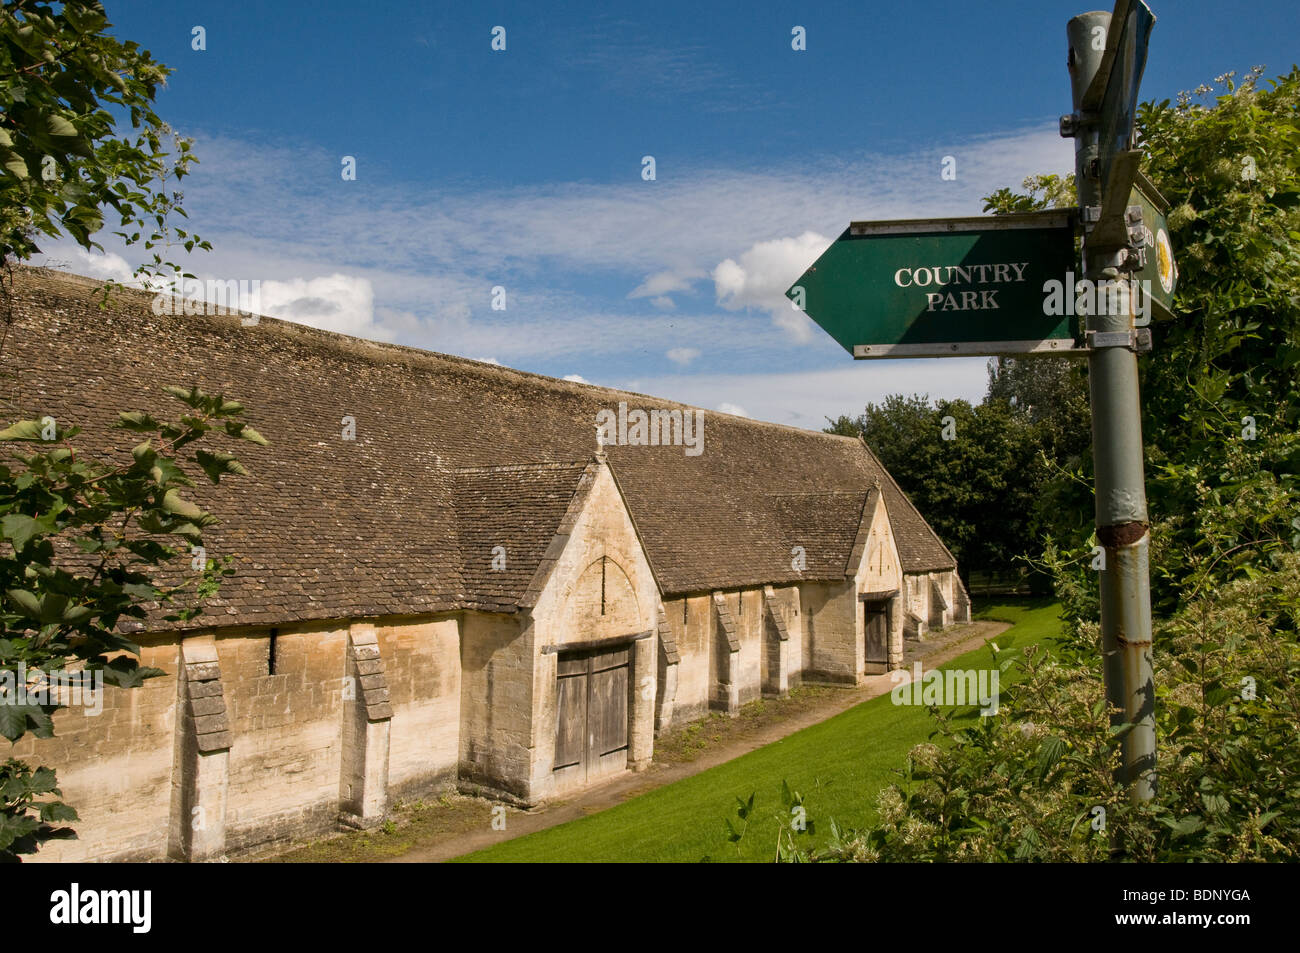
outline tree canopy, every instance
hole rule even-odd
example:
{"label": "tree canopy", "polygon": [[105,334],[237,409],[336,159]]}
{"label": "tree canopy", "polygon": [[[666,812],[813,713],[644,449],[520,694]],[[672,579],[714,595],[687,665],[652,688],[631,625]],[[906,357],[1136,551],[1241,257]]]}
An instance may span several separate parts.
{"label": "tree canopy", "polygon": [[0,261],[27,261],[40,251],[41,240],[67,234],[86,250],[101,248],[94,235],[107,226],[128,245],[138,243],[151,253],[137,274],[159,274],[176,269],[166,258],[172,241],[188,249],[210,247],[199,237],[172,224],[173,216],[185,217],[182,192],[169,190],[169,182],[179,183],[195,163],[191,140],[176,135],[154,110],[156,95],[171,71],[134,42],[113,37],[102,3],[77,0],[54,4],[23,0],[6,0],[0,12]]}

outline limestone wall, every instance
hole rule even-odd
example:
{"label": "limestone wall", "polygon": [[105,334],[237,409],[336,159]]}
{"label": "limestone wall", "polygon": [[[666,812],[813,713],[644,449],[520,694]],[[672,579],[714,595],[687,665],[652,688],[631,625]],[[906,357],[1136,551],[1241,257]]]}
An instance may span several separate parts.
{"label": "limestone wall", "polygon": [[163,857],[167,845],[175,721],[177,652],[175,642],[141,646],[142,664],[163,669],[167,674],[133,689],[103,688],[102,709],[97,715],[83,708],[65,708],[54,715],[56,738],[38,739],[29,734],[5,753],[34,767],[47,766],[56,769],[64,801],[76,808],[82,820],[73,824],[80,836],[77,840],[49,841],[34,858],[42,861],[145,860]]}
{"label": "limestone wall", "polygon": [[804,612],[802,604],[800,587],[796,585],[774,588],[775,596],[785,605],[785,618],[789,639],[789,660],[791,685],[797,685],[802,679]]}
{"label": "limestone wall", "polygon": [[712,685],[716,678],[715,637],[715,622],[711,595],[682,596],[664,602],[664,612],[675,638],[680,657],[673,711],[673,723],[691,722],[707,714]]}
{"label": "limestone wall", "polygon": [[860,608],[854,581],[850,579],[840,583],[805,583],[800,585],[800,601],[803,607],[803,675],[805,681],[820,681],[841,684],[855,684],[861,671]]}
{"label": "limestone wall", "polygon": [[509,615],[469,612],[463,614],[461,644],[461,685],[459,763],[460,776],[464,780],[527,798],[531,764],[533,684],[533,631],[521,627],[522,619]]}
{"label": "limestone wall", "polygon": [[626,643],[630,653],[627,708],[629,716],[627,766],[637,768],[648,764],[652,753],[657,676],[656,647],[659,591],[646,557],[619,490],[607,466],[597,466],[579,512],[559,530],[552,561],[543,566],[544,583],[529,614],[532,723],[528,741],[532,758],[530,768],[520,776],[527,781],[527,794],[532,800],[556,793],[553,776],[556,727],[556,655],[566,647],[650,635]]}
{"label": "limestone wall", "polygon": [[394,713],[390,733],[388,789],[390,798],[409,798],[431,793],[455,782],[460,754],[461,667],[459,622],[454,617],[434,621],[378,626],[377,633],[380,649],[386,667],[387,681]]}
{"label": "limestone wall", "polygon": [[722,597],[736,625],[736,635],[740,646],[734,661],[736,666],[731,676],[736,686],[734,705],[738,707],[756,699],[760,696],[762,683],[763,605],[763,593],[761,587],[724,592]]}
{"label": "limestone wall", "polygon": [[[801,683],[803,674],[803,614],[798,586],[766,587],[764,595],[764,612],[773,612],[781,618],[785,631],[785,643],[781,644],[774,623],[765,618],[760,655],[762,662],[761,679],[765,694],[782,694]],[[770,599],[766,594],[766,588],[771,590]]]}
{"label": "limestone wall", "polygon": [[337,816],[338,804],[346,628],[300,627],[276,632],[274,675],[268,672],[270,638],[267,630],[217,637],[216,644],[233,743],[230,750],[226,829],[226,849],[236,851],[272,839],[289,837],[301,831],[331,829]]}
{"label": "limestone wall", "polygon": [[[459,754],[461,685],[458,621],[453,615],[437,619],[393,620],[378,629],[378,658],[368,662],[364,679],[353,678],[345,696],[349,625],[290,625],[275,632],[275,673],[270,673],[270,630],[248,629],[186,636],[186,661],[208,668],[201,683],[190,683],[182,703],[177,672],[195,673],[195,664],[183,665],[176,637],[141,638],[143,663],[168,673],[130,691],[106,687],[101,715],[73,708],[55,714],[55,739],[24,738],[12,755],[57,770],[65,801],[79,810],[78,840],[52,842],[33,858],[40,861],[95,860],[157,860],[169,856],[235,854],[268,842],[335,829],[352,773],[369,785],[365,799],[381,816],[389,801],[388,783],[397,795],[441,785],[454,778]],[[361,735],[349,718],[360,718]]]}

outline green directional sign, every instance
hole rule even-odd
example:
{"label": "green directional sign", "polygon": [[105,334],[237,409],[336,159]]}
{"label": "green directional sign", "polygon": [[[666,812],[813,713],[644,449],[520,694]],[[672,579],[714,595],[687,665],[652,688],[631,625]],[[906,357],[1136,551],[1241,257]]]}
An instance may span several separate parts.
{"label": "green directional sign", "polygon": [[857,359],[1017,354],[1071,353],[1077,333],[1077,318],[1045,308],[1045,284],[1065,281],[1075,268],[1075,209],[985,217],[853,223],[785,294]]}

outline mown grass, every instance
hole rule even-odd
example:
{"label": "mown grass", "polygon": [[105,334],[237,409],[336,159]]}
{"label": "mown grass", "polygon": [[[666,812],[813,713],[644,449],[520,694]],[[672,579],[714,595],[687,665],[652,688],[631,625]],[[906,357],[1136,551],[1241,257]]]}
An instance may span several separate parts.
{"label": "mown grass", "polygon": [[[829,836],[829,820],[834,818],[843,829],[874,822],[876,792],[893,781],[910,748],[928,739],[934,725],[925,708],[893,704],[886,694],[727,763],[650,792],[598,814],[509,841],[458,859],[463,862],[625,862],[770,861],[780,824],[790,819],[781,803],[782,781],[801,794],[815,829],[809,836],[816,845]],[[1022,647],[1051,638],[1060,631],[1059,606],[1047,600],[1016,600],[983,608],[976,617],[1011,622],[1014,627],[996,638],[999,648]],[[746,799],[754,793],[754,815],[740,844],[729,844],[725,820],[734,817],[737,797]],[[943,668],[977,669],[991,667],[990,649],[985,646],[950,661]]]}

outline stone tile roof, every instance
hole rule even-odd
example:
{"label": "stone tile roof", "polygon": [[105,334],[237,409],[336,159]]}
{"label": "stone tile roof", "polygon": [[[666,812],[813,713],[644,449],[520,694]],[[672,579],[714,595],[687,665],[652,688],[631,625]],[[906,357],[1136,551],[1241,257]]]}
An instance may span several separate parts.
{"label": "stone tile roof", "polygon": [[[594,415],[625,400],[632,408],[686,410],[684,405],[636,394],[562,381],[408,347],[376,343],[267,318],[245,327],[235,315],[154,315],[149,294],[123,290],[101,311],[95,281],[41,269],[21,269],[15,278],[15,318],[0,358],[0,395],[12,402],[5,415],[49,415],[84,428],[79,443],[104,453],[126,453],[124,432],[108,430],[119,410],[143,410],[175,418],[181,405],[160,391],[165,384],[194,385],[244,402],[247,420],[272,442],[266,449],[243,443],[235,449],[252,474],[196,493],[224,522],[204,535],[211,555],[235,554],[237,570],[199,620],[208,625],[429,613],[467,607],[508,607],[533,576],[597,447]],[[867,492],[879,482],[907,572],[953,567],[952,557],[862,441],[706,412],[703,453],[691,457],[682,446],[609,446],[604,449],[665,594],[784,582],[822,572],[841,579]],[[482,547],[500,534],[508,535],[506,572],[484,574]],[[789,553],[793,537],[810,537],[808,573],[793,573]],[[342,440],[343,416],[355,417],[355,440]]]}
{"label": "stone tile roof", "polygon": [[[784,557],[786,577],[779,580],[774,577],[773,582],[799,578],[820,579],[844,578],[847,573],[849,557],[857,537],[869,493],[849,491],[780,494],[773,497],[773,507],[784,534],[779,555]],[[802,573],[790,573],[795,546],[802,548],[807,566]]]}
{"label": "stone tile roof", "polygon": [[583,463],[509,466],[456,469],[455,502],[461,559],[461,578],[467,606],[492,611],[512,611],[535,576],[575,494],[579,481],[589,467]]}

